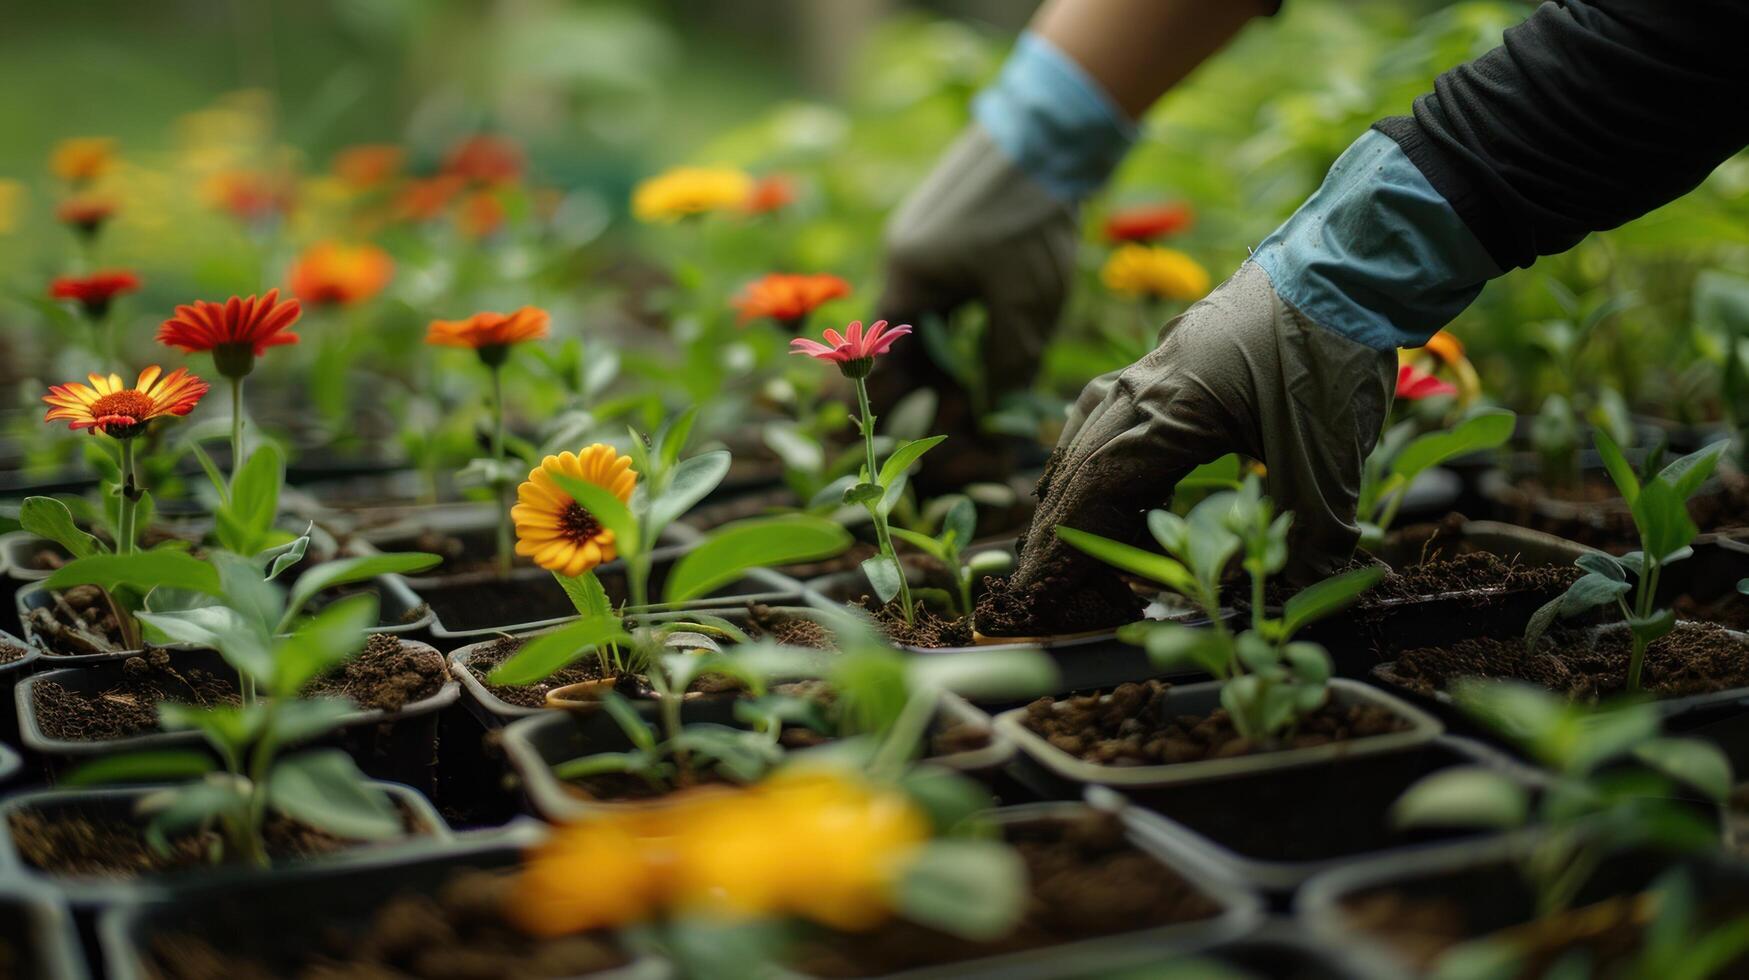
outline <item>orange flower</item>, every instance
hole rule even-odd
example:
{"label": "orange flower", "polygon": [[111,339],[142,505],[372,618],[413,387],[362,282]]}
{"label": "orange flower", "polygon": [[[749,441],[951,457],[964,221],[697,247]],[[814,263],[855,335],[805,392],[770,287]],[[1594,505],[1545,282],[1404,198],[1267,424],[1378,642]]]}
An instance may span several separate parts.
{"label": "orange flower", "polygon": [[502,137],[480,134],[463,140],[451,148],[444,161],[442,171],[471,183],[489,185],[512,183],[520,177],[523,167],[523,154],[516,144]]}
{"label": "orange flower", "polygon": [[53,386],[43,401],[52,406],[44,421],[67,420],[72,430],[87,429],[121,439],[130,439],[142,433],[149,422],[158,417],[187,415],[209,389],[209,385],[180,367],[166,376],[155,364],[143,370],[133,388],[124,387],[119,375],[102,376],[95,373],[88,375],[91,387],[78,383]]}
{"label": "orange flower", "polygon": [[430,323],[425,341],[432,345],[470,348],[478,352],[481,360],[490,365],[501,364],[513,344],[547,337],[550,325],[550,316],[546,311],[530,306],[526,306],[512,313],[482,312],[460,321],[435,320]]}
{"label": "orange flower", "polygon": [[332,162],[332,172],[355,191],[367,191],[380,187],[399,174],[405,155],[404,149],[394,144],[364,144],[345,148],[335,155]]}
{"label": "orange flower", "polygon": [[115,140],[104,137],[82,137],[63,140],[56,145],[50,158],[50,169],[56,177],[76,186],[87,184],[99,178],[112,169],[115,161]]}
{"label": "orange flower", "polygon": [[489,190],[479,190],[468,194],[463,198],[455,216],[456,227],[466,236],[476,239],[486,238],[500,229],[505,221],[505,209],[496,195]]}
{"label": "orange flower", "polygon": [[1454,364],[1466,358],[1463,343],[1448,330],[1440,329],[1426,343],[1423,348],[1434,355],[1442,362],[1448,365]]}
{"label": "orange flower", "polygon": [[68,199],[59,205],[56,212],[57,219],[87,237],[94,235],[115,214],[116,206],[110,199],[90,196],[81,196]]}
{"label": "orange flower", "polygon": [[1186,230],[1193,223],[1194,215],[1189,205],[1183,201],[1134,207],[1113,212],[1105,223],[1105,236],[1112,242],[1149,242]]}
{"label": "orange flower", "polygon": [[372,244],[349,246],[330,241],[315,243],[303,252],[293,264],[288,275],[291,291],[303,301],[319,305],[349,305],[367,300],[380,293],[394,275],[394,264],[387,252]]}
{"label": "orange flower", "polygon": [[292,209],[296,194],[288,177],[255,171],[226,171],[213,176],[206,185],[206,195],[212,205],[245,222],[256,222],[287,213]]}
{"label": "orange flower", "polygon": [[775,212],[793,203],[796,197],[796,188],[793,180],[786,175],[772,174],[756,181],[744,204],[745,210],[752,214],[765,214]]}
{"label": "orange flower", "polygon": [[738,319],[741,323],[760,318],[769,318],[794,326],[819,306],[832,299],[846,297],[851,293],[850,283],[837,276],[828,274],[789,274],[773,273],[749,283],[733,301],[740,313]]}
{"label": "orange flower", "polygon": [[605,489],[624,503],[629,502],[638,477],[630,457],[621,454],[608,445],[597,443],[584,448],[581,452],[546,456],[518,488],[516,505],[510,510],[517,536],[516,552],[560,576],[575,577],[617,557],[615,534],[552,479],[554,474],[569,476]]}
{"label": "orange flower", "polygon": [[189,352],[213,351],[215,364],[226,377],[239,378],[247,375],[253,366],[253,359],[262,355],[270,347],[297,343],[300,337],[286,331],[301,316],[301,307],[296,299],[279,302],[279,292],[276,288],[259,297],[232,297],[224,304],[202,301],[176,308],[175,316],[161,324],[157,337],[159,343]]}
{"label": "orange flower", "polygon": [[417,221],[427,221],[440,216],[464,186],[463,178],[446,174],[427,178],[410,180],[401,191],[395,202],[395,212],[402,220]]}
{"label": "orange flower", "polygon": [[59,277],[52,281],[49,294],[54,298],[75,300],[80,303],[89,319],[97,320],[106,315],[111,303],[116,296],[137,290],[141,280],[129,270],[105,270],[82,277]]}

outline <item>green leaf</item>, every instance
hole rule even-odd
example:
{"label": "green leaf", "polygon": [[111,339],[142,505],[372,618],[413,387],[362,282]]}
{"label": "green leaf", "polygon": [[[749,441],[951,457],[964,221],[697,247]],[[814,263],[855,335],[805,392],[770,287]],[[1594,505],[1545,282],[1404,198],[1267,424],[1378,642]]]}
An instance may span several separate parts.
{"label": "green leaf", "polygon": [[975,701],[1011,700],[1034,697],[1048,692],[1059,683],[1060,673],[1054,661],[1041,650],[1032,648],[972,650],[945,656],[912,657],[903,662],[909,689],[913,691],[947,691]]}
{"label": "green leaf", "polygon": [[580,620],[534,638],[525,644],[510,658],[491,671],[487,681],[496,686],[519,686],[538,682],[604,644],[632,642],[632,637],[625,632],[619,619],[613,615]]}
{"label": "green leaf", "polygon": [[1669,609],[1656,611],[1646,617],[1631,616],[1626,619],[1631,632],[1648,644],[1668,634],[1674,629],[1676,622],[1674,611]]}
{"label": "green leaf", "polygon": [[66,786],[82,786],[121,782],[157,782],[188,779],[200,776],[215,769],[216,764],[208,752],[194,750],[159,750],[111,756],[86,763],[58,779],[58,784]]}
{"label": "green leaf", "polygon": [[218,495],[222,506],[228,504],[230,491],[226,480],[208,453],[201,446],[197,440],[190,440],[187,444],[189,449],[196,459]]}
{"label": "green leaf", "polygon": [[907,920],[970,940],[993,940],[1010,932],[1019,921],[1030,895],[1026,868],[1017,851],[1001,841],[974,839],[936,839],[921,847],[900,877],[897,890],[897,906]]}
{"label": "green leaf", "polygon": [[1634,747],[1631,752],[1637,760],[1667,776],[1700,790],[1712,799],[1721,801],[1730,795],[1732,787],[1731,763],[1716,745],[1697,739],[1659,737]]}
{"label": "green leaf", "polygon": [[825,452],[818,441],[800,431],[794,422],[781,420],[766,424],[761,431],[762,440],[787,468],[807,473],[817,473],[825,468]]}
{"label": "green leaf", "polygon": [[899,476],[903,474],[926,453],[945,440],[947,436],[933,436],[927,438],[909,441],[898,446],[882,465],[877,481],[883,488],[891,488]]}
{"label": "green leaf", "polygon": [[276,704],[269,718],[266,736],[279,745],[294,744],[316,738],[334,730],[350,716],[360,711],[359,706],[346,699],[335,697],[321,697],[305,699],[285,699]]}
{"label": "green leaf", "polygon": [[307,528],[305,533],[282,545],[263,550],[255,556],[255,560],[265,568],[265,579],[272,581],[285,571],[304,559],[311,541],[310,532]]}
{"label": "green leaf", "polygon": [[654,449],[665,468],[673,467],[678,459],[687,442],[699,411],[698,406],[694,405],[672,418],[659,429],[654,442]]}
{"label": "green leaf", "polygon": [[145,593],[157,587],[181,589],[222,597],[223,591],[218,570],[212,565],[182,552],[170,550],[155,550],[126,554],[94,554],[76,559],[54,572],[43,584],[49,589],[58,590],[91,583],[109,589],[119,586],[128,586]]}
{"label": "green leaf", "polygon": [[667,488],[651,503],[649,509],[650,533],[655,534],[682,516],[700,501],[715,490],[729,471],[731,458],[727,451],[716,450],[688,458],[678,465]]}
{"label": "green leaf", "polygon": [[302,624],[296,632],[279,644],[269,687],[277,697],[295,697],[310,682],[356,654],[366,642],[366,631],[378,622],[378,607],[376,597],[369,595],[347,597],[330,605]]}
{"label": "green leaf", "polygon": [[252,555],[263,547],[277,517],[279,495],[283,480],[284,455],[274,444],[259,445],[236,470],[232,482],[228,501],[215,512],[215,523],[219,541],[227,550],[240,555]]}
{"label": "green leaf", "polygon": [[845,505],[856,505],[873,506],[882,501],[887,489],[876,483],[856,483],[844,489],[842,499]]}
{"label": "green leaf", "polygon": [[[417,573],[437,566],[443,560],[438,555],[420,552],[407,552],[359,556],[322,563],[300,575],[293,588],[287,607],[287,617],[295,616],[319,593],[328,588],[364,581],[381,575]],[[282,621],[281,629],[290,624]]]}
{"label": "green leaf", "polygon": [[210,561],[218,570],[226,604],[237,612],[265,636],[274,631],[284,612],[285,595],[281,589],[264,578],[261,570],[251,558],[216,549],[210,556]]}
{"label": "green leaf", "polygon": [[889,533],[895,538],[911,545],[924,553],[941,560],[946,561],[948,548],[940,541],[925,534],[902,528],[890,528]]}
{"label": "green leaf", "polygon": [[554,777],[562,781],[573,781],[608,773],[629,773],[650,772],[657,768],[655,761],[647,752],[603,752],[557,764],[552,767]]}
{"label": "green leaf", "polygon": [[667,602],[680,602],[706,594],[742,576],[747,569],[831,557],[847,549],[853,540],[849,532],[833,521],[807,514],[793,514],[767,518],[756,518],[728,524],[710,533],[705,539],[680,558],[667,579],[664,591]]}
{"label": "green leaf", "polygon": [[1416,782],[1393,805],[1391,815],[1394,824],[1401,827],[1438,826],[1509,829],[1523,825],[1529,818],[1529,797],[1525,789],[1501,773],[1479,766],[1459,766],[1438,771]]}
{"label": "green leaf", "polygon": [[942,521],[942,530],[944,534],[951,532],[954,536],[954,546],[961,549],[971,545],[976,535],[977,515],[976,506],[968,496],[956,495],[954,502],[949,508]]}
{"label": "green leaf", "polygon": [[157,613],[139,613],[138,618],[161,633],[172,642],[188,643],[216,648],[231,666],[256,681],[265,683],[273,671],[273,657],[269,647],[270,638],[259,626],[224,606],[205,606],[191,609]]}
{"label": "green leaf", "polygon": [[938,405],[938,396],[934,390],[925,386],[916,389],[906,395],[889,411],[883,416],[881,429],[884,434],[896,440],[914,440],[926,435],[934,420]]}
{"label": "green leaf", "polygon": [[1691,543],[1698,531],[1687,510],[1686,502],[1670,484],[1655,479],[1642,487],[1631,508],[1641,536],[1642,547],[1646,554],[1660,561],[1670,560]]}
{"label": "green leaf", "polygon": [[874,591],[878,600],[883,604],[893,601],[901,592],[901,579],[902,573],[896,561],[884,555],[875,555],[860,563],[860,567]]}
{"label": "green leaf", "polygon": [[1605,576],[1617,581],[1626,581],[1626,570],[1620,561],[1609,555],[1597,552],[1587,552],[1574,561],[1577,566],[1589,572]]}
{"label": "green leaf", "polygon": [[1196,582],[1183,564],[1171,558],[1059,524],[1054,531],[1060,540],[1114,567],[1160,583],[1186,596],[1194,596],[1197,592]]}
{"label": "green leaf", "polygon": [[638,525],[631,511],[613,492],[588,481],[563,473],[550,473],[554,482],[580,506],[587,511],[604,527],[613,532],[615,547],[620,557],[629,559],[636,555],[641,545]]}
{"label": "green leaf", "polygon": [[1230,662],[1236,652],[1217,630],[1165,623],[1161,624],[1139,624],[1147,627],[1143,640],[1151,662],[1160,670],[1173,671],[1193,667],[1215,676],[1222,676],[1230,672]]}
{"label": "green leaf", "polygon": [[1561,611],[1565,600],[1563,595],[1549,601],[1535,611],[1528,621],[1523,635],[1527,650],[1534,652],[1540,641]]}
{"label": "green leaf", "polygon": [[1318,644],[1303,642],[1287,643],[1282,652],[1283,658],[1293,671],[1297,680],[1304,684],[1313,685],[1324,685],[1329,679],[1332,672],[1331,660],[1326,650]]}
{"label": "green leaf", "polygon": [[1608,434],[1601,425],[1594,429],[1594,443],[1605,467],[1625,501],[1632,507],[1638,497],[1641,489],[1638,478],[1614,439]]}
{"label": "green leaf", "polygon": [[1255,673],[1264,671],[1278,664],[1279,658],[1275,648],[1258,633],[1247,631],[1235,637],[1235,649],[1239,661],[1248,670]]}
{"label": "green leaf", "polygon": [[222,705],[195,705],[161,701],[156,707],[160,726],[167,731],[198,731],[205,735],[209,742],[232,758],[239,758],[241,753],[258,735],[265,717],[265,710],[258,706]]}
{"label": "green leaf", "polygon": [[103,544],[95,537],[78,528],[71,512],[65,503],[52,497],[32,496],[25,499],[20,506],[18,518],[22,528],[31,533],[58,543],[76,559],[101,553],[105,550]]}
{"label": "green leaf", "polygon": [[1383,567],[1373,566],[1343,572],[1299,591],[1284,604],[1282,619],[1282,638],[1291,637],[1306,625],[1345,608],[1382,579],[1386,571]]}
{"label": "green leaf", "polygon": [[579,615],[585,618],[594,618],[611,615],[614,611],[604,587],[593,571],[586,571],[578,576],[566,576],[554,572],[554,576],[566,593]]}
{"label": "green leaf", "polygon": [[345,752],[335,749],[316,749],[285,758],[275,764],[267,780],[268,804],[284,815],[350,840],[384,840],[402,836],[405,831],[401,816],[383,789],[372,784]]}
{"label": "green leaf", "polygon": [[655,730],[641,717],[626,698],[614,691],[607,691],[601,699],[602,707],[637,749],[646,753],[652,753],[656,750],[658,739]]}
{"label": "green leaf", "polygon": [[1391,473],[1408,482],[1426,469],[1467,453],[1500,447],[1509,439],[1513,431],[1516,416],[1511,411],[1493,410],[1474,415],[1450,429],[1426,434],[1410,442],[1391,463]]}
{"label": "green leaf", "polygon": [[248,802],[235,782],[206,779],[146,795],[139,804],[140,812],[153,814],[144,834],[148,842],[160,854],[169,854],[171,847],[167,836],[207,825],[226,814],[241,818]]}
{"label": "green leaf", "polygon": [[1695,452],[1682,457],[1669,464],[1658,474],[1657,479],[1671,486],[1679,498],[1686,502],[1711,475],[1725,450],[1730,446],[1730,439],[1715,442]]}
{"label": "green leaf", "polygon": [[1624,580],[1612,578],[1606,575],[1591,572],[1577,579],[1562,596],[1560,611],[1563,617],[1570,617],[1585,611],[1611,602],[1631,589],[1632,585]]}

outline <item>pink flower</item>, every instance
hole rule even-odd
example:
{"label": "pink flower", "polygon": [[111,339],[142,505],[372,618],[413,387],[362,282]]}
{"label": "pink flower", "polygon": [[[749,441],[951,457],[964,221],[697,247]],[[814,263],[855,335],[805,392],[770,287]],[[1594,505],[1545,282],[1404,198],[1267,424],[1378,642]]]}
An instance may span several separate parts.
{"label": "pink flower", "polygon": [[1410,364],[1400,364],[1395,393],[1398,399],[1416,400],[1435,396],[1456,394],[1458,389],[1453,385],[1417,368]]}
{"label": "pink flower", "polygon": [[857,378],[866,377],[873,365],[874,358],[887,352],[898,339],[912,332],[912,327],[905,324],[889,329],[887,320],[878,320],[870,327],[865,336],[861,320],[850,323],[842,336],[835,329],[826,329],[823,334],[826,344],[803,338],[791,340],[791,353],[806,355],[824,361],[836,362],[846,377]]}

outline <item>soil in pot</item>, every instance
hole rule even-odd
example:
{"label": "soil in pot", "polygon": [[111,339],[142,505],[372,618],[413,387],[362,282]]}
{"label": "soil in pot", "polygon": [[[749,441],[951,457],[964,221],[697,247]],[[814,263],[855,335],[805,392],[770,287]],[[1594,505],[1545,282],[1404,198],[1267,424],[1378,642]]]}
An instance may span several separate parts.
{"label": "soil in pot", "polygon": [[1702,600],[1690,595],[1678,596],[1671,605],[1680,620],[1698,620],[1716,624],[1736,631],[1749,631],[1749,599],[1734,591],[1711,601]]}
{"label": "soil in pot", "polygon": [[26,617],[48,656],[118,653],[127,650],[115,611],[102,589],[87,585],[48,593],[51,603],[28,610]]}
{"label": "soil in pot", "polygon": [[763,604],[750,603],[748,607],[750,634],[757,638],[767,638],[784,645],[811,649],[830,650],[836,648],[836,638],[825,625],[813,619],[783,614]]}
{"label": "soil in pot", "polygon": [[16,662],[29,654],[29,649],[21,645],[0,639],[0,665]]}
{"label": "soil in pot", "polygon": [[[1520,638],[1474,638],[1439,647],[1404,650],[1391,667],[1379,669],[1379,678],[1425,696],[1444,689],[1462,675],[1526,680],[1577,700],[1594,701],[1625,692],[1632,639],[1626,630],[1609,630],[1595,635],[1571,630],[1552,632],[1532,654]],[[1713,624],[1682,623],[1670,634],[1652,643],[1647,651],[1642,674],[1642,687],[1661,698],[1683,697],[1749,686],[1749,643]]]}
{"label": "soil in pot", "polygon": [[1129,845],[1122,824],[1110,814],[1092,813],[1074,820],[1044,820],[1005,827],[1005,835],[1026,863],[1031,893],[1022,922],[1006,937],[985,943],[965,940],[897,919],[864,933],[819,933],[804,941],[788,965],[803,972],[823,976],[849,977],[879,975],[930,965],[950,963],[1210,918],[1220,913],[1220,906],[1157,860]]}
{"label": "soil in pot", "polygon": [[[218,834],[205,831],[171,838],[169,852],[157,851],[146,839],[144,821],[116,813],[57,806],[52,812],[23,808],[9,814],[9,828],[20,859],[30,867],[55,876],[127,880],[145,876],[169,875],[212,867],[212,854],[222,845]],[[360,844],[281,816],[271,816],[262,827],[269,854],[276,861],[301,859],[332,854]],[[427,834],[431,830],[398,800],[394,801],[410,834]]]}
{"label": "soil in pot", "polygon": [[1023,724],[1058,749],[1090,763],[1113,766],[1163,765],[1242,756],[1264,752],[1309,748],[1337,742],[1407,730],[1408,722],[1381,706],[1370,704],[1340,704],[1333,701],[1302,719],[1292,735],[1273,747],[1240,736],[1223,708],[1204,715],[1166,715],[1171,684],[1156,679],[1119,685],[1106,696],[1101,692],[1058,699],[1047,696],[1029,703]]}
{"label": "soil in pot", "polygon": [[[1617,488],[1606,473],[1588,470],[1578,484],[1571,486],[1549,486],[1532,476],[1515,479],[1509,504],[1516,522],[1556,533],[1572,540],[1618,554],[1640,548],[1639,534]],[[1749,526],[1749,476],[1721,470],[1715,475],[1719,487],[1699,492],[1687,501],[1688,512],[1701,532]],[[1594,516],[1593,520],[1564,519],[1543,513],[1529,504],[1540,497],[1585,506]]]}
{"label": "soil in pot", "polygon": [[511,879],[502,873],[471,869],[458,871],[431,893],[407,890],[381,905],[361,931],[330,927],[322,930],[297,964],[268,964],[247,955],[223,951],[207,939],[171,933],[153,936],[145,953],[147,975],[162,980],[213,980],[280,976],[460,980],[476,978],[554,978],[586,975],[622,966],[629,960],[608,935],[590,934],[547,939],[532,938],[507,922],[502,911]]}
{"label": "soil in pot", "polygon": [[[124,660],[118,681],[112,687],[92,693],[73,690],[52,681],[39,683],[34,690],[34,705],[40,728],[50,738],[69,741],[103,741],[159,732],[156,704],[161,701],[203,705],[237,704],[240,700],[235,676],[197,668],[179,669],[168,651],[155,650]],[[435,695],[448,678],[439,655],[425,647],[403,647],[398,638],[381,634],[370,637],[361,653],[339,669],[311,683],[308,694],[348,697],[365,710],[397,711],[409,703]]]}
{"label": "soil in pot", "polygon": [[973,642],[971,617],[940,615],[920,602],[912,622],[907,622],[898,603],[892,602],[880,607],[872,596],[863,596],[856,605],[872,613],[879,628],[896,644],[922,648],[943,648],[967,646]]}

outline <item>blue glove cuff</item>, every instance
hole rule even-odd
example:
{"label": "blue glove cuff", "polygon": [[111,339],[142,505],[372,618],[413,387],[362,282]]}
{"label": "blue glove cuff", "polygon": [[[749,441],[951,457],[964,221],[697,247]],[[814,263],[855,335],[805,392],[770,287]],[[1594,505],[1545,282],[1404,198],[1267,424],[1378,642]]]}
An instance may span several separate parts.
{"label": "blue glove cuff", "polygon": [[1333,165],[1320,188],[1256,250],[1253,257],[1269,277],[1279,296],[1319,325],[1378,350],[1420,346],[1473,301],[1486,281],[1503,273],[1473,233],[1390,137],[1371,129],[1351,145]]}
{"label": "blue glove cuff", "polygon": [[1023,34],[994,84],[976,96],[972,106],[973,115],[1006,155],[1023,171],[1063,201],[1075,202],[1089,195],[1105,181],[1136,139],[1136,126],[1093,79],[1069,57],[1041,37],[1030,32]]}

